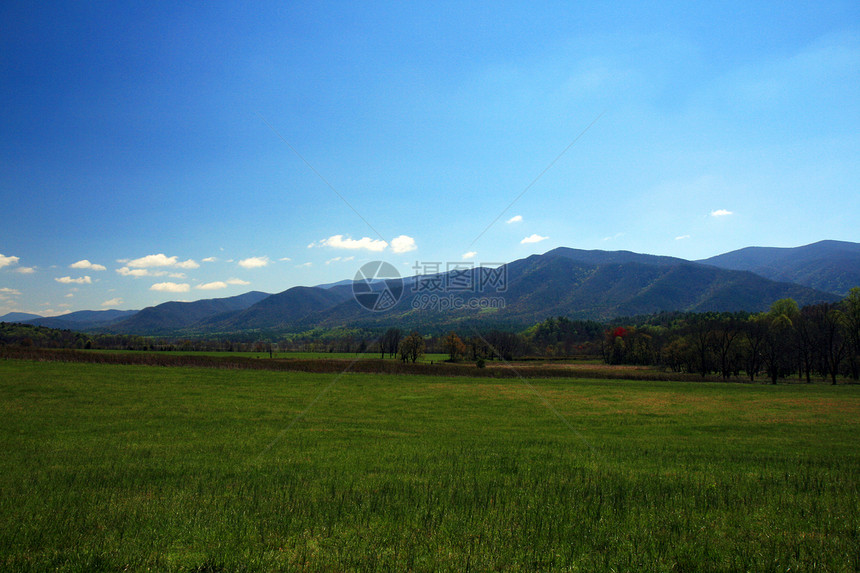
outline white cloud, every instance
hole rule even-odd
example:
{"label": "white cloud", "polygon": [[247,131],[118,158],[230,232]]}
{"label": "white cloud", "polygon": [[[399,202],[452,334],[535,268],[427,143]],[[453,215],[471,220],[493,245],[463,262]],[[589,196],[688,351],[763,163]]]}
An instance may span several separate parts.
{"label": "white cloud", "polygon": [[163,282],[154,284],[149,289],[155,291],[168,292],[188,292],[190,289],[190,285],[186,283]]}
{"label": "white cloud", "polygon": [[103,302],[101,305],[103,307],[114,307],[119,305],[122,304],[123,300],[122,298],[118,297]]}
{"label": "white cloud", "polygon": [[169,257],[163,254],[157,254],[153,255],[149,255],[136,259],[119,262],[127,262],[127,267],[141,268],[171,266],[175,265],[177,261],[177,256]]}
{"label": "white cloud", "polygon": [[148,271],[144,269],[137,269],[133,270],[126,266],[115,270],[116,272],[124,276],[129,276],[140,277],[148,275]]}
{"label": "white cloud", "polygon": [[333,262],[346,262],[354,260],[355,256],[343,257],[338,256],[333,258],[326,261],[325,264],[328,265]]}
{"label": "white cloud", "polygon": [[680,236],[676,236],[675,239],[676,241],[685,240],[690,238],[690,235],[682,235]]}
{"label": "white cloud", "polygon": [[[347,249],[351,250],[364,249],[375,252],[382,252],[389,244],[383,240],[374,240],[368,237],[364,237],[358,240],[348,238],[344,238],[344,235],[335,235],[325,239],[321,240],[318,246],[325,246],[336,248]],[[311,243],[309,247],[317,246],[315,243]]]}
{"label": "white cloud", "polygon": [[540,242],[549,238],[549,237],[545,236],[541,236],[537,234],[532,234],[532,235],[521,240],[521,244],[525,244],[536,243]]}
{"label": "white cloud", "polygon": [[462,257],[463,260],[470,260],[475,258],[477,254],[478,253],[474,251],[470,251],[463,254]]}
{"label": "white cloud", "polygon": [[282,262],[288,262],[293,260],[289,257],[283,257],[278,260]]}
{"label": "white cloud", "polygon": [[0,288],[0,296],[14,296],[21,295],[21,292],[16,289],[9,288],[7,287],[3,287],[5,288]]}
{"label": "white cloud", "polygon": [[266,255],[261,257],[252,257],[248,258],[238,261],[238,265],[244,268],[249,269],[264,267],[269,264],[269,259]]}
{"label": "white cloud", "polygon": [[231,278],[226,281],[228,285],[247,285],[252,284],[249,282],[241,279],[235,278]]}
{"label": "white cloud", "polygon": [[515,215],[506,221],[508,224],[520,222],[524,219],[521,215]]}
{"label": "white cloud", "polygon": [[174,267],[186,269],[194,269],[199,267],[198,263],[191,259],[181,262],[178,261],[178,257],[174,256],[170,257],[160,253],[161,254],[149,255],[137,259],[129,260],[120,260],[117,262],[126,262],[128,267],[135,268],[168,267]]}
{"label": "white cloud", "polygon": [[22,274],[31,274],[35,273],[35,268],[31,267],[21,267],[14,269],[16,270],[14,271]]}
{"label": "white cloud", "polygon": [[203,259],[202,258],[202,262],[208,263],[209,262],[216,262],[218,259],[215,257],[207,257]]}
{"label": "white cloud", "polygon": [[605,241],[609,241],[620,238],[625,234],[621,232],[619,232],[612,236],[605,237],[601,240]]}
{"label": "white cloud", "polygon": [[[130,269],[127,267],[122,267],[116,270],[116,272],[124,276],[131,276],[137,278],[148,276],[157,277],[168,275],[167,271],[155,271],[143,268],[135,269]],[[179,278],[184,278],[181,272],[170,275]],[[180,275],[177,277],[174,275]]]}
{"label": "white cloud", "polygon": [[87,269],[95,271],[105,271],[106,267],[102,265],[92,263],[88,260],[84,259],[76,262],[70,265],[70,268],[77,269]]}
{"label": "white cloud", "polygon": [[306,262],[295,266],[298,268],[307,268],[312,266],[312,262]]}
{"label": "white cloud", "polygon": [[66,298],[73,298],[74,296],[74,294],[72,293],[67,293],[67,294],[63,296]]}
{"label": "white cloud", "polygon": [[416,250],[417,248],[414,238],[405,235],[401,235],[391,240],[391,246],[394,253],[404,253]]}
{"label": "white cloud", "polygon": [[0,268],[16,264],[20,261],[19,257],[13,256],[5,256],[0,253]]}
{"label": "white cloud", "polygon": [[713,217],[721,217],[733,215],[734,213],[731,211],[723,209],[713,211],[709,214]]}
{"label": "white cloud", "polygon": [[222,281],[213,282],[196,285],[195,288],[201,290],[216,290],[225,288],[229,287],[227,283]]}
{"label": "white cloud", "polygon": [[91,284],[92,282],[91,277],[87,276],[82,277],[74,279],[68,276],[57,278],[53,279],[59,283],[68,284]]}

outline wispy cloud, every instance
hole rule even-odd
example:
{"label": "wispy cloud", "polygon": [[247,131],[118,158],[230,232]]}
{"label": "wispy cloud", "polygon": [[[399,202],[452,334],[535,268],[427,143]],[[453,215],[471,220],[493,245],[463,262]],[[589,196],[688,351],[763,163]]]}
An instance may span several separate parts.
{"label": "wispy cloud", "polygon": [[78,269],[87,269],[95,271],[105,271],[106,267],[102,265],[93,263],[88,260],[84,259],[76,262],[70,265],[69,268]]}
{"label": "wispy cloud", "polygon": [[206,263],[212,262],[216,262],[218,260],[217,257],[207,257],[203,259],[200,261]]}
{"label": "wispy cloud", "polygon": [[252,284],[248,281],[247,281],[237,278],[231,278],[226,281],[228,285],[247,285]]}
{"label": "wispy cloud", "polygon": [[193,288],[201,290],[216,290],[223,289],[228,287],[228,283],[221,281],[215,281],[211,282],[197,285]]}
{"label": "wispy cloud", "polygon": [[520,243],[523,244],[537,243],[545,240],[549,238],[548,236],[541,236],[537,234],[533,234],[530,236],[523,238]]}
{"label": "wispy cloud", "polygon": [[56,281],[63,284],[91,284],[92,282],[91,277],[87,276],[76,278],[71,278],[70,276],[66,276],[53,279]]}
{"label": "wispy cloud", "polygon": [[475,258],[478,252],[474,251],[469,251],[467,252],[462,254],[462,259],[465,260],[470,260]]}
{"label": "wispy cloud", "polygon": [[711,212],[710,215],[712,217],[722,217],[729,216],[734,214],[733,212],[725,209],[719,209]]}
{"label": "wispy cloud", "polygon": [[324,263],[327,265],[331,264],[333,262],[346,262],[354,260],[355,256],[343,257],[338,256],[328,260]]}
{"label": "wispy cloud", "polygon": [[104,301],[101,305],[103,307],[113,307],[118,306],[122,304],[123,300],[121,297],[117,297],[112,299]]}
{"label": "wispy cloud", "polygon": [[515,215],[506,221],[507,224],[510,224],[520,222],[524,219],[521,215]]}
{"label": "wispy cloud", "polygon": [[312,262],[307,262],[300,264],[296,265],[297,268],[307,268],[312,266]]}
{"label": "wispy cloud", "polygon": [[282,262],[288,262],[293,260],[289,257],[283,257],[278,260]]}
{"label": "wispy cloud", "polygon": [[9,288],[7,287],[3,287],[5,288],[0,288],[0,297],[11,296],[16,296],[21,295],[21,292],[16,289]]}
{"label": "wispy cloud", "polygon": [[308,247],[310,248],[318,246],[352,250],[357,250],[362,249],[374,252],[381,252],[389,245],[386,241],[379,239],[372,239],[368,237],[364,237],[358,240],[349,238],[339,234],[340,235],[334,235],[326,239],[322,239],[319,243],[311,243]]}
{"label": "wispy cloud", "polygon": [[248,258],[238,261],[238,265],[246,269],[250,269],[264,267],[268,265],[270,261],[267,255],[260,257],[252,257]]}
{"label": "wispy cloud", "polygon": [[0,254],[0,268],[17,264],[19,262],[20,258],[16,256],[7,256]]}
{"label": "wispy cloud", "polygon": [[35,268],[33,267],[19,267],[15,269],[15,272],[22,274],[31,274],[35,273]]}
{"label": "wispy cloud", "polygon": [[404,253],[416,250],[417,246],[414,238],[405,235],[401,235],[391,240],[392,251],[397,254]]}
{"label": "wispy cloud", "polygon": [[685,240],[690,238],[690,235],[682,235],[680,236],[676,236],[675,239],[677,241]]}
{"label": "wispy cloud", "polygon": [[163,282],[154,284],[149,289],[153,291],[168,292],[173,292],[177,293],[184,292],[188,292],[190,289],[190,285],[186,283]]}
{"label": "wispy cloud", "polygon": [[116,272],[123,276],[129,276],[137,278],[146,277],[146,276],[155,277],[165,276],[169,273],[166,271],[151,270],[144,268],[131,269],[127,266],[116,269]]}

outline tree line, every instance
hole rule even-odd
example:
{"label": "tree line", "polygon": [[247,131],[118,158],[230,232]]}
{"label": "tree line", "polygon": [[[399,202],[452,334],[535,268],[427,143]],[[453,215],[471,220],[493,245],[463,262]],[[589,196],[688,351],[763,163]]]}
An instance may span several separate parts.
{"label": "tree line", "polygon": [[793,376],[810,383],[813,378],[825,378],[835,384],[838,377],[860,378],[860,288],[853,288],[842,302],[814,304],[800,308],[792,298],[776,301],[766,313],[701,313],[667,312],[605,323],[552,317],[519,332],[499,330],[450,332],[446,335],[428,335],[417,332],[405,332],[395,327],[376,332],[357,329],[326,331],[314,331],[279,337],[258,333],[256,338],[246,333],[241,341],[228,338],[157,338],[129,335],[91,334],[11,323],[0,323],[0,344],[41,348],[108,349],[163,351],[214,351],[272,353],[277,352],[376,353],[381,357],[415,363],[423,354],[447,354],[450,362],[501,360],[595,358],[607,363],[652,366],[676,373],[716,374],[726,378],[746,377],[752,381],[763,377],[773,382]]}
{"label": "tree line", "polygon": [[607,364],[638,364],[662,367],[675,372],[700,373],[703,377],[715,372],[725,378],[745,376],[752,381],[761,376],[773,382],[793,376],[810,383],[814,377],[828,379],[835,385],[838,376],[846,376],[856,381],[860,376],[860,288],[853,288],[845,299],[838,303],[820,303],[800,308],[793,299],[777,300],[766,313],[669,313],[618,323],[604,332],[601,348],[602,357]]}

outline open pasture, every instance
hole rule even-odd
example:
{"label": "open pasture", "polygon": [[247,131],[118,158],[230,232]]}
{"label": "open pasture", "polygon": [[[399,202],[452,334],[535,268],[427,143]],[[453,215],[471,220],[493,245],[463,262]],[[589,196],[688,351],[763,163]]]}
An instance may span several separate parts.
{"label": "open pasture", "polygon": [[330,374],[1,360],[0,375],[0,569],[13,571],[142,570],[194,571],[337,570],[469,570],[852,571],[860,567],[860,386],[755,385],[611,380],[448,378],[362,374]]}

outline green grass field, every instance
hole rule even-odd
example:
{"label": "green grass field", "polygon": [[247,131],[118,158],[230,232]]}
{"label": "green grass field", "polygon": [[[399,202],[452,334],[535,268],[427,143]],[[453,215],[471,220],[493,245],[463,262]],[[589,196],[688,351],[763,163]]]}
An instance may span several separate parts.
{"label": "green grass field", "polygon": [[594,571],[855,571],[860,565],[860,386],[716,384],[555,379],[549,380],[486,379],[253,371],[5,361],[0,362],[0,569],[6,571],[160,570],[185,571],[281,570],[444,571],[529,570]]}

